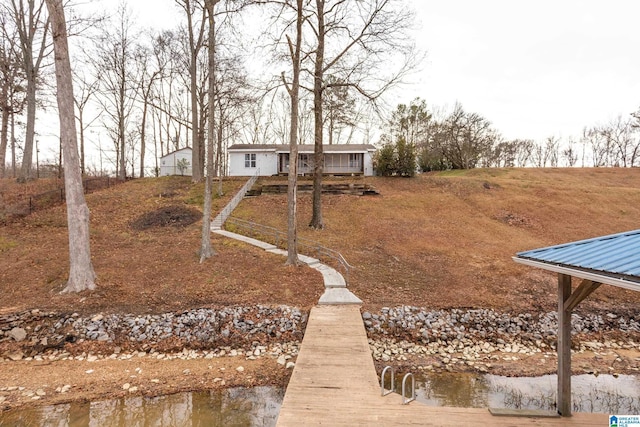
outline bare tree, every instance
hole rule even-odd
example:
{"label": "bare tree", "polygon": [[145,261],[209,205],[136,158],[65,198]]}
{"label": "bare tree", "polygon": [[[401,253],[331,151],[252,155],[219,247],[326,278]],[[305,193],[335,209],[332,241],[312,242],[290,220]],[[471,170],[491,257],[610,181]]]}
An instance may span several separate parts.
{"label": "bare tree", "polygon": [[547,160],[551,167],[558,167],[559,149],[560,140],[554,136],[551,136],[546,139],[545,143],[544,156],[544,163],[546,166]]}
{"label": "bare tree", "polygon": [[451,113],[447,116],[442,123],[437,126],[433,137],[436,145],[441,148],[448,163],[453,169],[469,169],[477,167],[479,163],[491,153],[495,144],[500,138],[499,134],[491,127],[491,122],[476,113],[467,113],[458,102]]}
{"label": "bare tree", "polygon": [[186,88],[180,80],[182,74],[188,74],[188,70],[178,35],[173,31],[165,30],[155,36],[152,41],[153,59],[153,68],[157,69],[162,71],[156,80],[151,94],[152,114],[154,121],[154,132],[158,131],[154,138],[160,141],[160,155],[179,149],[183,133],[181,132],[182,128],[190,128],[188,115],[184,95]]}
{"label": "bare tree", "polygon": [[136,47],[134,56],[138,69],[136,75],[140,77],[136,83],[135,88],[138,93],[138,98],[142,104],[142,108],[139,131],[140,143],[140,155],[139,176],[144,178],[146,147],[147,125],[148,113],[152,100],[152,93],[155,82],[161,75],[163,71],[160,67],[164,64],[153,64],[150,50],[144,44],[140,43]]}
{"label": "bare tree", "polygon": [[[343,86],[330,86],[324,91],[323,98],[323,111],[326,111],[324,127],[327,128],[328,139],[328,144],[332,146],[337,140],[340,144],[341,131],[346,127],[355,127],[355,122],[354,118],[356,114],[355,107],[355,99],[351,92],[351,87],[347,85]],[[331,75],[328,80],[335,80]]]}
{"label": "bare tree", "polygon": [[615,152],[614,156],[618,165],[623,167],[632,166],[635,159],[636,153],[633,135],[632,121],[628,119],[623,119],[620,115],[598,129],[607,142],[606,146],[611,148]]}
{"label": "bare tree", "polygon": [[568,141],[567,146],[562,152],[562,155],[565,159],[568,167],[574,167],[578,160],[578,155],[575,148],[575,142],[571,137]]}
{"label": "bare tree", "polygon": [[586,147],[586,145],[590,146],[593,165],[595,167],[602,167],[610,165],[611,150],[610,141],[604,136],[599,127],[595,126],[590,128],[584,128],[582,134],[581,141]]}
{"label": "bare tree", "polygon": [[215,106],[216,74],[216,57],[215,16],[214,9],[219,0],[205,0],[206,13],[209,26],[208,35],[208,58],[209,62],[208,71],[208,97],[209,101],[208,116],[206,178],[205,185],[203,222],[200,255],[200,263],[216,254],[211,245],[211,234],[210,223],[212,199],[212,192],[214,168],[214,157],[213,152],[214,148],[215,128],[215,114],[216,110]]}
{"label": "bare tree", "polygon": [[[25,76],[18,53],[18,35],[16,27],[9,17],[9,11],[4,8],[0,8],[0,54],[0,108],[1,112],[0,127],[0,178],[5,177],[6,155],[10,133],[9,128],[9,123],[15,123],[15,115],[21,113],[25,104],[24,84]],[[15,154],[12,154],[12,164],[15,165]],[[15,153],[15,144],[12,144],[12,153]],[[12,130],[11,135],[12,143],[14,140]]]}
{"label": "bare tree", "polygon": [[[201,126],[199,113],[198,92],[198,56],[205,43],[205,29],[206,17],[205,8],[199,0],[176,0],[176,2],[185,12],[187,19],[188,49],[188,53],[190,85],[189,84],[191,107],[192,154],[192,179],[195,183],[201,181],[204,168],[204,143],[200,141],[201,134],[200,129]],[[200,17],[197,16],[199,11]]]}
{"label": "bare tree", "polygon": [[137,35],[133,33],[133,24],[130,10],[122,2],[117,9],[117,20],[113,26],[105,27],[102,34],[97,38],[96,52],[92,59],[92,64],[97,71],[97,78],[100,82],[100,95],[99,99],[103,112],[103,123],[113,140],[116,151],[117,176],[121,179],[126,179],[126,154],[127,136],[136,99],[135,83],[137,79],[135,76],[134,45]]}
{"label": "bare tree", "polygon": [[78,88],[77,95],[74,99],[77,114],[76,118],[78,122],[80,141],[80,165],[82,174],[85,175],[85,132],[87,129],[99,116],[97,115],[86,121],[85,112],[90,100],[95,96],[98,90],[99,84],[98,80],[89,81],[84,74],[81,75],[77,73],[75,75],[76,87]]}
{"label": "bare tree", "polygon": [[292,73],[291,82],[288,84],[284,71],[281,76],[290,98],[289,164],[288,179],[288,210],[287,259],[286,264],[295,266],[298,265],[297,237],[297,196],[298,154],[298,140],[299,98],[301,63],[302,27],[304,21],[303,0],[296,0],[295,9],[296,14],[295,27],[295,42],[292,41],[288,34],[286,37],[292,68]]}
{"label": "bare tree", "polygon": [[19,35],[19,50],[21,54],[21,61],[27,83],[26,88],[26,102],[27,106],[26,129],[22,164],[18,179],[23,181],[32,177],[32,169],[33,146],[35,134],[36,102],[36,94],[39,76],[43,61],[50,50],[47,41],[50,26],[44,0],[10,0],[9,7]]}
{"label": "bare tree", "polygon": [[[305,53],[313,58],[313,70],[309,71],[313,78],[314,114],[314,175],[313,206],[310,227],[321,230],[324,226],[321,203],[322,179],[324,165],[323,142],[323,92],[331,87],[348,86],[352,87],[369,101],[374,101],[394,84],[399,82],[413,66],[416,55],[412,44],[404,33],[412,21],[412,14],[406,4],[396,0],[343,0],[339,1],[315,0],[315,21],[311,24],[316,40],[310,52]],[[391,66],[387,61],[391,55],[403,56],[398,62],[398,67]],[[331,81],[326,77],[330,75],[335,76]]]}
{"label": "bare tree", "polygon": [[60,137],[63,143],[64,157],[64,169],[69,240],[70,268],[69,278],[63,292],[76,292],[95,289],[95,281],[96,277],[91,261],[89,231],[89,211],[84,197],[80,167],[78,156],[77,137],[75,123],[73,85],[67,38],[67,31],[62,0],[46,0],[52,23],[52,30],[55,55],[55,63],[57,87],[57,98],[60,122]]}

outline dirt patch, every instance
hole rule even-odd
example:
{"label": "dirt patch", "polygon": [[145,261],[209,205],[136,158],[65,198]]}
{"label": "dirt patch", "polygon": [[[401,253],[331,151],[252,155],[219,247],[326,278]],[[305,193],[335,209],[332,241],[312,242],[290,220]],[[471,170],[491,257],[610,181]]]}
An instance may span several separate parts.
{"label": "dirt patch", "polygon": [[[7,410],[28,406],[37,406],[75,402],[83,402],[117,398],[138,395],[152,397],[180,392],[210,390],[231,387],[252,387],[266,385],[285,387],[292,371],[279,364],[273,358],[262,358],[255,360],[248,360],[243,357],[228,357],[211,359],[173,360],[158,360],[148,355],[141,357],[137,355],[125,360],[102,359],[92,362],[86,360],[50,361],[46,360],[4,363],[0,363],[0,388],[10,388],[0,392],[0,412]],[[130,384],[131,388],[123,389],[123,384]],[[34,395],[40,398],[34,400]]]}
{"label": "dirt patch", "polygon": [[496,219],[501,222],[511,226],[522,227],[531,227],[534,223],[532,219],[526,215],[521,214],[512,212],[505,210],[500,210],[495,216]]}
{"label": "dirt patch", "polygon": [[190,225],[202,218],[202,213],[196,209],[178,205],[171,205],[147,213],[132,222],[131,226],[134,230],[143,231],[151,228],[162,227],[174,227],[178,228]]}

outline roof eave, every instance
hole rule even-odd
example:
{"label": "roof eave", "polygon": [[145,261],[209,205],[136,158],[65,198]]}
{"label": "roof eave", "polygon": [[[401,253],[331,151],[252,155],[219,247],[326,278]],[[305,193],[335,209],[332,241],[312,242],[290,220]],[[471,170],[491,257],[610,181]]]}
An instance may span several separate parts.
{"label": "roof eave", "polygon": [[564,274],[589,280],[596,282],[615,286],[634,291],[640,291],[640,283],[596,273],[589,271],[578,269],[556,264],[539,261],[535,260],[516,256],[512,258],[515,262],[526,265],[558,273]]}

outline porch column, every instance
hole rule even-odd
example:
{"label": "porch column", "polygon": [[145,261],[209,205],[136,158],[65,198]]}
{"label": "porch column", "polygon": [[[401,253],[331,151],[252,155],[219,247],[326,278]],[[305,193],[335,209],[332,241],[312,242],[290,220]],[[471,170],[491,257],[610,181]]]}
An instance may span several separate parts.
{"label": "porch column", "polygon": [[557,348],[558,365],[557,386],[557,410],[560,415],[565,416],[571,416],[571,313],[572,309],[565,304],[570,297],[572,292],[571,283],[571,276],[560,273],[558,275],[558,325]]}

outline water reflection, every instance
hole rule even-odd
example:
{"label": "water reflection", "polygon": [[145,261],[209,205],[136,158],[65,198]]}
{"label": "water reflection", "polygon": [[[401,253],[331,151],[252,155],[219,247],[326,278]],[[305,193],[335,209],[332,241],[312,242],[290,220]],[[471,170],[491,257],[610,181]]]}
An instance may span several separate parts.
{"label": "water reflection", "polygon": [[13,411],[0,415],[0,426],[8,426],[25,427],[30,426],[63,427],[86,426],[94,427],[155,426],[184,426],[192,427],[227,426],[234,427],[255,426],[266,427],[275,425],[285,390],[272,387],[255,387],[253,388],[237,388],[195,393],[181,393],[151,398],[141,397],[134,397],[86,403],[76,403],[50,406],[22,411]]}
{"label": "water reflection", "polygon": [[[549,375],[538,377],[510,377],[462,373],[433,373],[416,376],[416,389],[417,401],[433,406],[452,406],[463,407],[556,410],[557,375]],[[640,379],[630,375],[622,375],[616,378],[610,375],[601,375],[597,377],[590,375],[578,375],[572,377],[572,396],[573,412],[591,412],[619,414],[624,413],[635,414],[640,413]],[[396,390],[401,393],[402,375],[396,375]]]}

